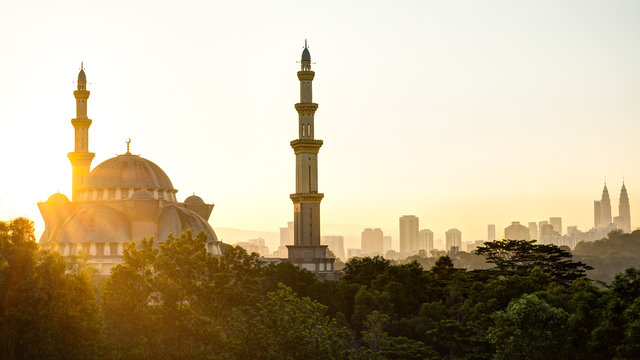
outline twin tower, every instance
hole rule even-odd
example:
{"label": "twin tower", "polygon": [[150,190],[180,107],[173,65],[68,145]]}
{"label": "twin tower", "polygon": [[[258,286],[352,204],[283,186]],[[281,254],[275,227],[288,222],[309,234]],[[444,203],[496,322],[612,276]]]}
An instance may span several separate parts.
{"label": "twin tower", "polygon": [[626,187],[623,181],[619,201],[619,216],[613,218],[612,222],[611,203],[607,187],[605,182],[602,194],[601,200],[597,201],[594,201],[594,228],[606,227],[613,223],[617,228],[623,230],[626,234],[631,232],[629,199]]}

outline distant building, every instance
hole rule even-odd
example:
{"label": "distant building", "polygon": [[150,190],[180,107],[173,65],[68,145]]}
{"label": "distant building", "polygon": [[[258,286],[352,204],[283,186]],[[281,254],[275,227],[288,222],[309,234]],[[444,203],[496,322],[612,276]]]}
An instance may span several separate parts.
{"label": "distant building", "polygon": [[495,224],[489,224],[488,227],[488,236],[487,241],[491,242],[496,240],[496,229]]}
{"label": "distant building", "polygon": [[392,237],[390,236],[383,236],[383,250],[385,254],[389,251],[392,250]]}
{"label": "distant building", "polygon": [[476,241],[465,243],[466,247],[466,252],[471,253],[481,246],[484,246],[484,241],[482,240],[476,240]]}
{"label": "distant building", "polygon": [[255,252],[256,253],[263,257],[267,257],[270,255],[268,247],[265,244],[265,240],[262,238],[258,238],[254,239],[250,239],[245,242],[238,242],[236,245],[241,247],[249,253]]}
{"label": "distant building", "polygon": [[630,210],[629,199],[626,188],[624,182],[623,183],[619,200],[619,216],[615,218],[614,222],[616,225],[616,227],[622,230],[626,233],[631,233]]}
{"label": "distant building", "polygon": [[533,239],[537,240],[539,239],[538,232],[538,226],[536,222],[530,222],[528,223],[529,229],[529,233],[530,239],[535,240]]}
{"label": "distant building", "polygon": [[362,253],[361,249],[354,248],[351,248],[347,249],[347,258],[349,259],[355,257],[359,257],[363,254]]}
{"label": "distant building", "polygon": [[292,222],[288,222],[286,227],[281,227],[280,230],[280,244],[281,246],[292,245],[294,244],[294,223]]}
{"label": "distant building", "polygon": [[550,217],[549,220],[550,225],[552,226],[554,231],[558,233],[560,235],[562,235],[563,232],[562,227],[562,218],[560,217]]}
{"label": "distant building", "polygon": [[361,249],[363,255],[383,255],[383,233],[381,229],[377,228],[376,229],[366,228],[361,234]]}
{"label": "distant building", "polygon": [[554,230],[552,225],[546,222],[540,226],[540,238],[552,236],[559,236],[561,235]]}
{"label": "distant building", "polygon": [[344,246],[344,236],[322,236],[321,241],[322,245],[328,245],[328,249],[337,257],[344,260],[346,259],[345,255]]}
{"label": "distant building", "polygon": [[597,228],[607,226],[612,223],[611,208],[610,200],[608,191],[607,187],[605,183],[600,201],[594,201],[594,226],[597,230]]}
{"label": "distant building", "polygon": [[504,240],[530,240],[529,228],[522,225],[517,221],[513,221],[512,224],[504,229]]}
{"label": "distant building", "polygon": [[462,241],[461,232],[460,230],[454,228],[447,231],[445,235],[446,235],[445,251],[450,252],[454,248],[456,249],[454,255],[459,251],[462,245]]}
{"label": "distant building", "polygon": [[419,232],[419,237],[418,250],[425,250],[427,255],[429,255],[431,251],[434,247],[434,243],[433,232],[428,229],[424,229]]}
{"label": "distant building", "polygon": [[400,217],[399,221],[400,229],[400,253],[406,253],[413,252],[417,251],[417,247],[419,232],[419,218],[415,216],[411,215],[407,215]]}

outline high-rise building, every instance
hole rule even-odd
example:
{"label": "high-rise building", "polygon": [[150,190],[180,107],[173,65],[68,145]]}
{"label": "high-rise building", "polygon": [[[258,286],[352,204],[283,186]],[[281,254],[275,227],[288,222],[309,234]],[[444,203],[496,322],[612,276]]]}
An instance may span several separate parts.
{"label": "high-rise building", "polygon": [[399,218],[400,232],[400,252],[404,253],[417,251],[417,247],[419,231],[419,218],[413,215],[405,215]]}
{"label": "high-rise building", "polygon": [[318,192],[318,175],[317,156],[323,141],[314,138],[314,116],[319,104],[312,102],[312,84],[315,74],[311,69],[311,63],[310,54],[305,42],[305,46],[301,58],[301,70],[296,73],[300,83],[300,102],[295,105],[298,115],[298,139],[291,141],[290,144],[294,151],[296,159],[296,192],[290,196],[294,206],[294,245],[289,245],[288,260],[292,263],[300,267],[314,272],[318,278],[331,280],[338,276],[334,269],[335,258],[331,257],[327,250],[327,245],[321,245],[320,238],[320,204],[324,194]]}
{"label": "high-rise building", "polygon": [[427,255],[429,255],[431,251],[432,249],[433,251],[433,232],[428,229],[424,229],[419,231],[419,245],[417,250],[425,250]]}
{"label": "high-rise building", "polygon": [[531,240],[539,240],[538,231],[538,226],[536,222],[530,222],[528,223],[529,231],[529,236]]}
{"label": "high-rise building", "polygon": [[517,221],[513,221],[512,224],[504,229],[504,240],[530,240],[529,228],[522,225]]}
{"label": "high-rise building", "polygon": [[281,227],[280,230],[280,246],[293,245],[294,243],[294,223],[292,222],[288,222],[286,227]]}
{"label": "high-rise building", "polygon": [[344,236],[322,236],[321,241],[323,245],[327,245],[329,250],[338,258],[346,260],[345,256],[344,245]]}
{"label": "high-rise building", "polygon": [[[538,237],[544,236],[543,235],[542,230],[544,225],[549,225],[549,222],[547,221],[542,221],[538,222]],[[537,239],[535,240],[539,240],[541,239]]]}
{"label": "high-rise building", "polygon": [[553,226],[545,221],[541,224],[540,229],[540,238],[552,236],[559,236],[559,233],[555,232]]}
{"label": "high-rise building", "polygon": [[594,226],[596,229],[598,228],[607,226],[612,223],[611,209],[611,205],[608,190],[605,182],[602,194],[602,197],[600,201],[594,201]]}
{"label": "high-rise building", "polygon": [[384,254],[383,247],[383,233],[381,229],[377,228],[376,229],[366,228],[361,234],[361,249],[363,255],[380,255]]}
{"label": "high-rise building", "polygon": [[619,201],[619,216],[615,218],[617,221],[615,222],[617,227],[622,230],[626,233],[631,233],[630,214],[630,209],[629,200],[626,187],[623,181]]}
{"label": "high-rise building", "polygon": [[461,231],[457,229],[454,228],[447,231],[445,235],[446,235],[446,238],[445,251],[450,252],[454,251],[455,252],[459,251],[461,249],[462,243]]}
{"label": "high-rise building", "polygon": [[552,226],[554,231],[558,233],[560,235],[562,235],[563,231],[562,230],[562,218],[560,217],[550,217],[549,220],[549,222]]}
{"label": "high-rise building", "polygon": [[389,251],[392,250],[393,250],[392,243],[392,237],[390,236],[383,236],[383,250],[385,254]]}
{"label": "high-rise building", "polygon": [[488,236],[487,241],[491,242],[496,240],[496,231],[495,224],[489,224],[488,227]]}

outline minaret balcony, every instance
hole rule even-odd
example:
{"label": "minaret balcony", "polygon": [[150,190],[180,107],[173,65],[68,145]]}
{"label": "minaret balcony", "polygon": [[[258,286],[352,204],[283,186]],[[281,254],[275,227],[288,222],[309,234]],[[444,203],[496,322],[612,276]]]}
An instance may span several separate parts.
{"label": "minaret balcony", "polygon": [[308,70],[310,71],[298,71],[297,74],[299,80],[302,81],[311,81],[314,79],[315,73],[316,72],[312,71]]}
{"label": "minaret balcony", "polygon": [[296,155],[301,153],[316,154],[318,153],[320,148],[323,144],[323,140],[307,139],[297,139],[290,142],[291,147],[293,148]]}
{"label": "minaret balcony", "polygon": [[305,114],[309,114],[313,115],[317,109],[319,104],[315,103],[306,103],[302,102],[304,103],[299,103],[295,104],[295,107],[298,112],[298,113]]}
{"label": "minaret balcony", "polygon": [[320,203],[324,196],[324,194],[322,193],[295,193],[293,194],[289,194],[291,199],[294,204],[301,203]]}

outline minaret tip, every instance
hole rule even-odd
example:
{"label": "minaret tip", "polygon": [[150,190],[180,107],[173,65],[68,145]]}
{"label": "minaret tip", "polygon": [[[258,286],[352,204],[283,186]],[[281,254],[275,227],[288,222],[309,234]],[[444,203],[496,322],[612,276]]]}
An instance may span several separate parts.
{"label": "minaret tip", "polygon": [[81,70],[85,69],[83,67],[83,61],[81,61]]}
{"label": "minaret tip", "polygon": [[307,40],[305,37],[305,48],[308,48],[307,44]]}

